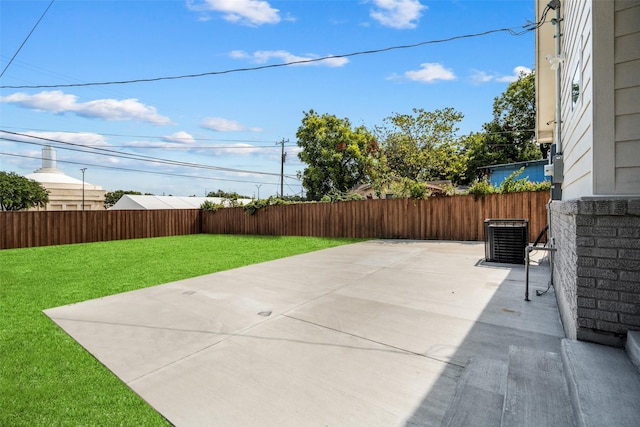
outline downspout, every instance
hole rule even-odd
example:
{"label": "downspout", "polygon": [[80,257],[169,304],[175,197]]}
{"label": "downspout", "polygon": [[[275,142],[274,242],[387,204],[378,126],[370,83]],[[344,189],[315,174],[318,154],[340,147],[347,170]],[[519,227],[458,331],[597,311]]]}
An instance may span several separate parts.
{"label": "downspout", "polygon": [[[559,60],[557,63],[555,85],[556,96],[555,115],[555,131],[556,155],[562,155],[562,131],[561,108],[561,75],[562,61]],[[562,58],[561,45],[561,27],[560,0],[556,3],[552,1],[550,5],[553,3],[555,6],[555,18],[551,21],[555,28],[555,54],[556,58]]]}
{"label": "downspout", "polygon": [[549,286],[554,286],[555,252],[557,248],[554,234],[552,230],[552,223],[551,204],[553,199],[561,200],[562,196],[562,185],[564,170],[563,162],[562,129],[562,114],[561,79],[562,75],[561,26],[561,4],[560,0],[551,0],[548,6],[553,8],[555,12],[555,18],[551,21],[555,28],[555,55],[558,60],[557,65],[555,79],[555,93],[556,97],[555,108],[555,150],[552,150],[550,160],[552,163],[553,171],[551,195],[547,209],[548,215],[548,237],[550,242],[549,249],[549,257],[551,274]]}
{"label": "downspout", "polygon": [[[555,57],[557,62],[555,62],[555,93],[556,97],[555,108],[555,117],[554,144],[549,155],[549,162],[552,169],[552,187],[550,191],[550,197],[547,208],[548,242],[549,246],[544,248],[549,253],[549,257],[551,273],[549,287],[553,286],[554,272],[555,263],[554,256],[557,249],[555,238],[553,234],[551,206],[553,200],[561,199],[561,186],[558,191],[555,187],[562,184],[563,178],[562,144],[561,95],[561,68],[562,64],[561,39],[562,34],[560,25],[562,20],[560,11],[561,5],[560,0],[550,0],[547,6],[555,11],[555,17],[550,21],[555,27],[554,41],[555,39]],[[528,246],[526,249],[525,301],[529,301],[529,287],[528,279],[529,255],[531,251],[535,249],[535,246]],[[541,295],[537,290],[536,295]]]}

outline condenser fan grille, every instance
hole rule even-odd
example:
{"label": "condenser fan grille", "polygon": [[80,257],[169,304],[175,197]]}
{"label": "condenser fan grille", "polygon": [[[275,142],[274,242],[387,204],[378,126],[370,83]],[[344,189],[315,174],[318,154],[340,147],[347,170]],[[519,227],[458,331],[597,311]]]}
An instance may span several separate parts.
{"label": "condenser fan grille", "polygon": [[528,243],[528,220],[524,219],[487,219],[485,222],[485,257],[486,261],[491,262],[521,264],[525,264],[525,249]]}

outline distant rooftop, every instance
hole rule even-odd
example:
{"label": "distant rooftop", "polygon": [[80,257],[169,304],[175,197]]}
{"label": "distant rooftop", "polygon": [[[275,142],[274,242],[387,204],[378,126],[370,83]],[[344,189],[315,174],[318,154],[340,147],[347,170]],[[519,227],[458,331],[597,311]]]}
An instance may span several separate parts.
{"label": "distant rooftop", "polygon": [[[202,204],[206,201],[217,204],[223,204],[227,200],[219,197],[193,197],[171,196],[137,195],[123,195],[109,210],[144,210],[167,209],[199,209]],[[238,199],[239,204],[246,204],[252,201],[250,199]]]}
{"label": "distant rooftop", "polygon": [[[42,184],[69,184],[82,187],[83,181],[72,177],[65,174],[56,168],[56,153],[54,147],[47,146],[42,149],[42,167],[31,174],[26,175],[25,177],[36,181]],[[101,189],[101,187],[89,183],[85,181],[84,184],[87,189]]]}

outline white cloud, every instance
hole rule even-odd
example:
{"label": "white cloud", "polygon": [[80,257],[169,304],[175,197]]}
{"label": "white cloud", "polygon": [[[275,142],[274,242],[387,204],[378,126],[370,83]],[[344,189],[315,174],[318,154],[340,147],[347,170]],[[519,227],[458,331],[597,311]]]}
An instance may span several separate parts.
{"label": "white cloud", "polygon": [[[57,132],[51,131],[47,132],[41,131],[30,131],[28,132],[24,132],[20,135],[11,135],[11,139],[33,142],[34,140],[39,142],[45,143],[49,140],[59,141],[88,146],[108,147],[109,145],[105,137],[99,134],[90,132]],[[44,138],[46,140],[38,139],[36,138]],[[31,137],[36,137],[35,139]]]}
{"label": "white cloud", "polygon": [[235,50],[230,52],[230,57],[234,59],[246,59],[251,57],[247,52],[240,50]]}
{"label": "white cloud", "polygon": [[471,80],[475,83],[478,84],[489,82],[495,79],[495,76],[493,76],[483,71],[479,70],[472,70]]}
{"label": "white cloud", "polygon": [[78,109],[74,111],[76,114],[87,117],[103,118],[107,120],[131,120],[135,119],[159,125],[166,125],[172,123],[169,118],[158,114],[155,107],[147,106],[141,103],[135,98],[121,100],[111,99],[102,99],[80,104]]}
{"label": "white cloud", "polygon": [[507,82],[509,83],[517,81],[521,76],[525,76],[531,73],[533,71],[529,68],[524,66],[516,66],[513,71],[513,75],[509,76],[505,76],[499,77],[496,80],[500,82]]}
{"label": "white cloud", "polygon": [[171,120],[167,117],[158,114],[155,107],[145,105],[134,98],[121,100],[111,99],[100,99],[79,104],[77,96],[63,93],[62,91],[44,91],[37,94],[31,95],[19,92],[0,98],[0,102],[14,104],[26,108],[58,114],[69,112],[88,118],[98,118],[111,121],[138,120],[158,125],[164,125],[171,124]]}
{"label": "white cloud", "polygon": [[241,123],[234,120],[230,120],[222,118],[216,117],[210,117],[204,119],[200,126],[206,129],[214,131],[223,132],[234,132],[243,131],[260,132],[263,130],[259,128],[250,128],[241,124]]}
{"label": "white cloud", "polygon": [[76,106],[77,97],[75,95],[65,94],[61,91],[44,91],[34,95],[28,95],[24,93],[18,92],[8,96],[0,97],[0,102],[16,104],[22,107],[34,109],[40,111],[46,111],[54,113],[61,113],[73,110]]}
{"label": "white cloud", "polygon": [[[313,60],[319,58],[319,56],[309,54],[306,56],[299,56],[283,50],[269,51],[257,51],[252,54],[239,50],[230,52],[230,56],[235,59],[249,59],[258,64],[264,64],[268,62],[272,59],[278,59],[282,63],[288,63]],[[298,64],[297,65],[340,67],[343,66],[349,62],[348,58],[334,57],[328,55],[326,59]]]}
{"label": "white cloud", "polygon": [[[228,144],[220,147],[220,148],[213,146],[211,148],[216,156],[230,155],[237,156],[246,156],[254,154],[265,154],[265,149],[261,147],[257,147],[253,145],[245,143],[236,143],[230,145]],[[270,151],[277,151],[279,152],[277,147],[274,147],[273,150],[267,150]]]}
{"label": "white cloud", "polygon": [[370,16],[384,26],[399,29],[411,29],[417,26],[417,21],[421,16],[423,10],[427,9],[427,6],[422,5],[419,0],[372,0],[377,9],[371,9]]}
{"label": "white cloud", "polygon": [[196,141],[195,140],[192,135],[184,131],[179,131],[171,135],[165,136],[161,139],[166,142],[188,143],[192,143]]}
{"label": "white cloud", "polygon": [[456,76],[452,70],[444,68],[440,63],[424,63],[420,65],[422,68],[418,70],[405,72],[401,78],[395,75],[390,77],[389,79],[395,79],[402,78],[414,81],[428,83],[432,83],[439,80],[455,80]]}
{"label": "white cloud", "polygon": [[[280,22],[279,10],[272,7],[267,1],[259,0],[206,0],[202,1],[194,0],[187,0],[187,7],[191,10],[199,12],[221,12],[225,20],[234,23],[251,26],[257,26],[265,24],[275,24]],[[199,20],[208,20],[207,16],[201,16]]]}
{"label": "white cloud", "polygon": [[494,81],[499,82],[504,82],[509,83],[517,81],[520,76],[529,74],[533,71],[529,68],[524,66],[518,66],[514,68],[512,75],[507,75],[507,76],[495,74],[490,74],[484,71],[478,70],[472,70],[471,79],[473,83],[480,84]]}

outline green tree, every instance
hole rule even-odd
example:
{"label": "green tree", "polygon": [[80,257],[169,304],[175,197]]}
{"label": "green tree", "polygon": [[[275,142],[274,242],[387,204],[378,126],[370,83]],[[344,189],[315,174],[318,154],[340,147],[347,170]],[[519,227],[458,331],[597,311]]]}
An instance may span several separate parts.
{"label": "green tree", "polygon": [[452,108],[439,109],[434,111],[414,108],[413,114],[395,114],[384,119],[384,125],[376,127],[375,131],[381,146],[381,160],[378,165],[380,170],[379,174],[386,182],[393,178],[406,178],[415,182],[446,179],[457,181],[464,172],[464,164],[460,162],[458,154],[459,150],[458,141],[456,134],[458,130],[457,124],[464,116]]}
{"label": "green tree", "polygon": [[38,182],[12,172],[8,172],[0,171],[0,210],[7,211],[16,211],[25,210],[34,207],[45,207],[49,199],[48,191]]}
{"label": "green tree", "polygon": [[500,96],[495,98],[493,106],[493,121],[510,133],[513,140],[519,148],[528,143],[532,142],[535,137],[535,118],[536,114],[535,91],[535,72],[525,74],[521,74],[515,82],[510,83],[505,91]]}
{"label": "green tree", "polygon": [[218,191],[213,192],[209,192],[206,197],[215,197],[226,198],[232,200],[243,199],[241,198],[249,199],[250,197],[242,195],[236,192],[226,192],[221,189],[216,190]]}
{"label": "green tree", "polygon": [[298,156],[307,166],[303,172],[298,174],[302,179],[302,184],[307,192],[307,198],[311,200],[320,200],[324,195],[334,192],[346,193],[357,184],[369,182],[375,155],[377,148],[373,135],[363,126],[353,128],[348,118],[341,119],[333,115],[326,114],[320,115],[313,110],[304,113],[304,117],[296,134],[298,146],[302,149]]}
{"label": "green tree", "polygon": [[422,183],[416,181],[409,178],[403,178],[398,181],[392,182],[390,186],[390,190],[394,198],[424,199],[428,197],[430,193],[426,186]]}
{"label": "green tree", "polygon": [[483,124],[483,131],[469,136],[463,139],[462,144],[464,148],[464,159],[468,172],[466,181],[470,182],[474,179],[479,177],[481,167],[499,164],[541,159],[546,155],[547,147],[539,147],[535,142],[535,73],[522,74],[517,81],[510,84],[502,94],[494,99],[493,108],[493,121]]}
{"label": "green tree", "polygon": [[137,191],[127,190],[118,190],[111,192],[106,192],[105,197],[104,205],[105,209],[108,209],[117,203],[125,194],[130,195],[142,195],[142,193]]}

